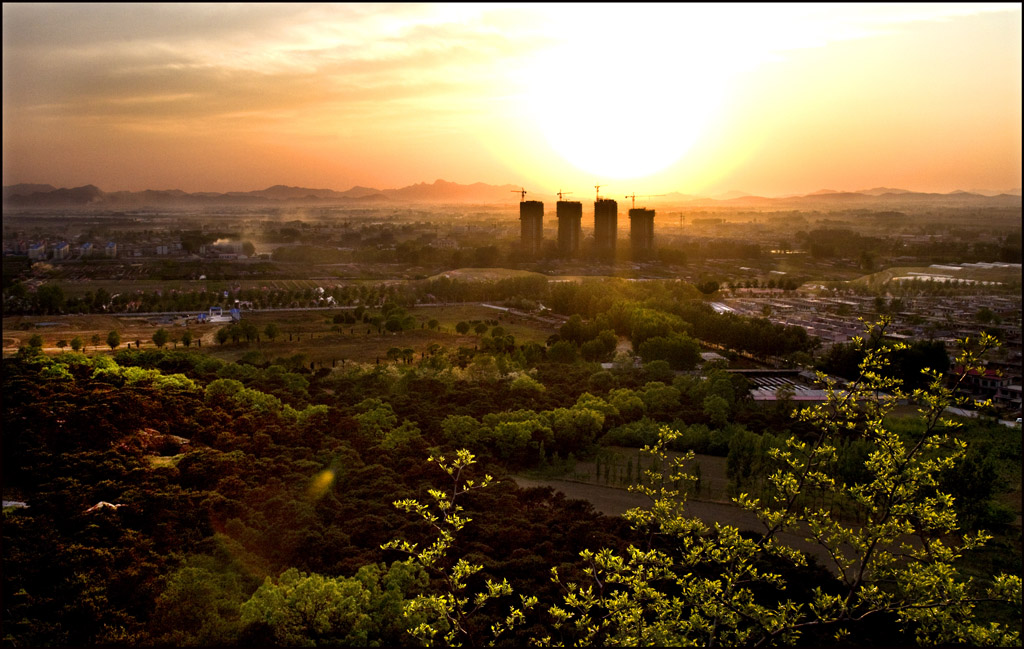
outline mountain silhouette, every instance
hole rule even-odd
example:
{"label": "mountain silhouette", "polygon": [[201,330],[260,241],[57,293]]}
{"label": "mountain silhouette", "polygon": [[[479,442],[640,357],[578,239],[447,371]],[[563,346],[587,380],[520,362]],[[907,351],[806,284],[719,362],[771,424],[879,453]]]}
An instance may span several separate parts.
{"label": "mountain silhouette", "polygon": [[[88,207],[130,209],[216,206],[221,205],[292,205],[359,204],[368,202],[510,204],[518,202],[519,185],[462,184],[439,179],[431,183],[424,182],[399,188],[385,189],[358,186],[342,191],[281,185],[274,185],[261,190],[239,192],[185,192],[179,189],[105,192],[93,185],[59,189],[47,184],[19,184],[2,187],[4,208]],[[1020,189],[1002,193],[957,190],[946,194],[914,192],[903,189],[878,187],[855,192],[826,189],[803,195],[776,197],[757,196],[734,190],[714,197],[702,197],[674,192],[663,194],[652,202],[669,202],[689,206],[738,206],[838,208],[854,205],[861,207],[891,207],[897,204],[949,206],[998,206],[1019,207],[1021,203]],[[533,196],[551,202],[555,197],[539,191]]]}

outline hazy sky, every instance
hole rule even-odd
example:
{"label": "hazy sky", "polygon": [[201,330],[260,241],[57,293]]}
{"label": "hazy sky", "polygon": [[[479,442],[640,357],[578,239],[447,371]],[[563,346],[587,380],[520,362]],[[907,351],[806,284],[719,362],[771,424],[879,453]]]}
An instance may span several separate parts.
{"label": "hazy sky", "polygon": [[1021,187],[1021,4],[794,5],[590,4],[267,5],[3,4],[3,185],[32,181],[70,187],[90,183],[105,189],[254,190],[277,184],[344,189],[357,185],[388,189],[440,178],[461,183],[521,184],[540,194],[564,189],[585,200],[599,183],[603,194],[682,192],[709,194],[733,190],[769,195],[888,186],[924,191]]}

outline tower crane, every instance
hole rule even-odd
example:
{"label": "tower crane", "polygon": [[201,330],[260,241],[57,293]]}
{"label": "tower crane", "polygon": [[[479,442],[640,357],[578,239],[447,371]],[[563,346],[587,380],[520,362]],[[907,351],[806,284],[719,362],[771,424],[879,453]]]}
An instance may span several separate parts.
{"label": "tower crane", "polygon": [[[634,194],[626,195],[625,198],[631,198],[631,209],[635,208],[635,199],[638,195]],[[656,195],[639,195],[642,198],[656,197],[660,196],[664,196],[667,194],[658,194]]]}
{"label": "tower crane", "polygon": [[557,194],[559,201],[561,201],[564,194],[565,195],[570,195],[573,193],[571,192],[563,192],[560,190]]}
{"label": "tower crane", "polygon": [[528,192],[523,188],[519,189],[521,190],[509,190],[513,193],[520,193],[521,195],[521,202],[525,201],[525,196]]}
{"label": "tower crane", "polygon": [[597,201],[601,200],[600,199],[599,193],[600,185],[595,185],[596,194],[595,199]]}

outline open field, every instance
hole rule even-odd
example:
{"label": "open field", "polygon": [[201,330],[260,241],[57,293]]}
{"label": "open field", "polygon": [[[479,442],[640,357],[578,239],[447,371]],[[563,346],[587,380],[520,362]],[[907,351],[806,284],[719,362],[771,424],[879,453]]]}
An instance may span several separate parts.
{"label": "open field", "polygon": [[[548,487],[564,494],[567,498],[588,501],[597,511],[610,516],[620,516],[629,509],[648,506],[652,503],[645,495],[629,492],[625,487],[610,487],[564,480],[531,478],[517,475],[513,479],[521,488]],[[709,525],[715,524],[730,525],[744,531],[763,532],[765,527],[753,514],[731,503],[697,500],[687,499],[685,509],[688,515],[699,519]],[[824,566],[830,566],[831,558],[824,548],[806,541],[800,535],[784,532],[776,536],[781,542],[808,553]]]}
{"label": "open field", "polygon": [[501,268],[460,268],[447,271],[433,276],[427,279],[434,280],[443,278],[456,279],[462,281],[493,281],[518,277],[545,277],[545,275],[536,272],[521,270]]}
{"label": "open field", "polygon": [[[1020,266],[1009,265],[988,267],[975,265],[932,265],[930,266],[916,266],[894,267],[854,279],[851,283],[875,287],[883,285],[895,278],[911,278],[915,277],[931,281],[950,281],[946,277],[955,280],[964,280],[970,283],[981,283],[985,282],[1003,284],[1007,284],[1020,281]],[[940,278],[937,280],[928,280],[936,277]]]}
{"label": "open field", "polygon": [[[524,318],[511,316],[502,311],[475,305],[458,305],[441,307],[422,307],[409,310],[422,326],[412,330],[396,333],[377,333],[376,328],[367,324],[335,325],[332,317],[343,310],[245,312],[243,319],[252,322],[260,332],[270,323],[276,324],[281,332],[276,341],[243,342],[218,345],[215,336],[222,324],[189,325],[188,329],[196,340],[201,340],[201,351],[232,362],[255,348],[271,359],[305,353],[311,361],[326,366],[345,360],[372,363],[384,358],[390,347],[412,348],[418,355],[435,343],[447,348],[470,347],[479,344],[479,337],[473,333],[463,336],[454,332],[458,321],[497,320],[504,330],[515,337],[517,344],[532,342],[543,344],[556,329],[550,325]],[[4,356],[13,354],[36,333],[43,338],[45,352],[58,353],[57,341],[80,337],[85,344],[85,351],[110,351],[105,342],[109,330],[119,331],[123,345],[139,340],[143,347],[153,348],[152,335],[161,327],[166,328],[173,338],[185,331],[185,327],[149,318],[124,315],[76,315],[72,316],[18,316],[3,318]],[[439,322],[438,330],[428,330],[425,325],[433,318]],[[98,346],[92,343],[93,336],[99,336]]]}
{"label": "open field", "polygon": [[[577,483],[620,489],[626,489],[636,481],[641,468],[645,471],[650,470],[652,463],[652,457],[636,448],[613,446],[601,447],[595,459],[587,460],[578,460],[563,473],[553,470],[530,476],[560,479]],[[691,496],[702,500],[724,503],[731,503],[731,496],[728,492],[728,478],[726,472],[726,458],[701,454],[685,466],[691,472],[699,468],[701,478],[699,494],[691,491]],[[668,450],[668,460],[675,460],[681,453]]]}
{"label": "open field", "polygon": [[[173,292],[216,293],[227,290],[288,291],[300,291],[319,288],[329,289],[338,286],[372,286],[398,284],[408,282],[408,278],[399,277],[372,279],[327,276],[304,279],[276,278],[244,279],[127,279],[93,278],[72,274],[53,275],[46,283],[57,283],[68,298],[81,298],[88,293],[94,294],[101,289],[111,295],[161,292],[165,294]],[[435,275],[426,279],[431,280],[447,278],[464,282],[486,282],[519,277],[540,277],[552,281],[579,281],[609,279],[612,275],[547,275],[531,271],[497,268],[461,268]],[[328,268],[317,266],[319,271],[330,272]]]}
{"label": "open field", "polygon": [[267,290],[298,291],[320,287],[329,288],[337,285],[384,284],[387,280],[339,280],[334,278],[320,279],[271,279],[249,280],[176,280],[148,279],[127,280],[109,279],[86,279],[61,279],[57,282],[67,297],[81,297],[90,292],[94,293],[102,288],[110,294],[143,292],[150,293],[161,291],[166,294],[173,291],[182,292],[203,292],[216,293],[226,290]]}

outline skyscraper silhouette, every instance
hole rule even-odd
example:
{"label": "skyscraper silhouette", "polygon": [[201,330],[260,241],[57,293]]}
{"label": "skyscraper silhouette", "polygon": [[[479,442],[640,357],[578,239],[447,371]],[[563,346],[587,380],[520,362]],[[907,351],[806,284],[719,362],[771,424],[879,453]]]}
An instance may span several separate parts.
{"label": "skyscraper silhouette", "polygon": [[535,254],[539,251],[543,235],[543,202],[537,201],[521,201],[520,206],[521,236],[522,247],[526,253]]}
{"label": "skyscraper silhouette", "polygon": [[600,255],[614,255],[617,238],[617,201],[610,199],[597,199],[594,204],[594,229],[595,251]]}
{"label": "skyscraper silhouette", "polygon": [[556,210],[558,222],[558,243],[559,253],[563,256],[571,256],[577,254],[579,250],[581,236],[582,204],[578,201],[557,201]]}
{"label": "skyscraper silhouette", "polygon": [[635,208],[629,210],[631,247],[635,257],[645,255],[653,250],[654,221],[655,211],[643,208]]}

